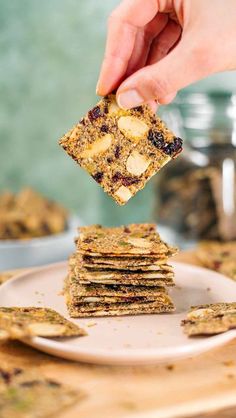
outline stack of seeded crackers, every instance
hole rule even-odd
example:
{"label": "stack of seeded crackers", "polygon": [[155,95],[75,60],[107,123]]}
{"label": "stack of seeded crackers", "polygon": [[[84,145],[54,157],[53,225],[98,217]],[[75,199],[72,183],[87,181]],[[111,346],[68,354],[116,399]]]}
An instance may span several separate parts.
{"label": "stack of seeded crackers", "polygon": [[76,240],[76,252],[69,258],[69,273],[65,282],[65,293],[68,310],[71,317],[107,316],[172,312],[175,308],[166,288],[174,285],[174,274],[173,269],[168,263],[168,259],[177,252],[176,248],[171,247],[162,241],[154,224],[133,224],[127,226],[108,228],[97,225],[81,227],[79,236]]}

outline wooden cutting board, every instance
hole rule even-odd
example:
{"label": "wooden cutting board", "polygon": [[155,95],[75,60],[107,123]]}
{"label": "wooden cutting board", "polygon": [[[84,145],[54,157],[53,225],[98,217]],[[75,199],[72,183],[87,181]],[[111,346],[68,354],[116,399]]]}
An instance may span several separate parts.
{"label": "wooden cutting board", "polygon": [[[0,363],[3,367],[6,364],[19,367],[37,367],[39,371],[48,377],[54,378],[86,392],[87,396],[85,400],[61,414],[62,418],[168,418],[177,417],[200,418],[236,418],[236,340],[223,347],[194,358],[157,366],[135,367],[108,367],[82,364],[55,358],[32,349],[20,343],[8,343],[0,347]],[[183,253],[177,256],[176,260],[197,264],[194,253]]]}

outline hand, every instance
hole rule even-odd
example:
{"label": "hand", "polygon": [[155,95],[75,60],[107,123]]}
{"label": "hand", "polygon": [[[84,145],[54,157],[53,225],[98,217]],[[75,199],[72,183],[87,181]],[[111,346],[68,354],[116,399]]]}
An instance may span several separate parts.
{"label": "hand", "polygon": [[162,104],[167,104],[174,98],[178,90],[215,72],[236,69],[236,0],[123,0],[119,6],[114,10],[109,19],[107,40],[105,55],[97,87],[97,93],[104,96],[117,88],[117,101],[122,108],[130,108],[156,100]]}

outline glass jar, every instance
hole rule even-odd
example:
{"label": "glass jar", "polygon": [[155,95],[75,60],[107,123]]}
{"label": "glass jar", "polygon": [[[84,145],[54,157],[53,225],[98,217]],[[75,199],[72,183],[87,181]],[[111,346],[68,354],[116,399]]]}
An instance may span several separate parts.
{"label": "glass jar", "polygon": [[[178,244],[205,239],[224,240],[236,239],[236,96],[226,93],[215,93],[210,94],[196,93],[182,95],[178,100],[177,104],[182,117],[184,148],[182,155],[162,169],[156,189],[155,221],[171,230],[178,238]],[[163,117],[165,121],[165,113]]]}

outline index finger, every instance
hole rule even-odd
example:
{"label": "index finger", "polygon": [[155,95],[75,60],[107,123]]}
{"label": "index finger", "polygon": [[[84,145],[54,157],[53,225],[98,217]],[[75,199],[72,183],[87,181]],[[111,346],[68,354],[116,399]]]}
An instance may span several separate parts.
{"label": "index finger", "polygon": [[110,16],[108,23],[108,30],[105,54],[101,70],[97,87],[97,93],[100,95],[106,95],[117,87],[120,83],[127,70],[128,64],[134,48],[136,35],[139,28],[144,26],[153,19],[157,12],[157,0],[145,0],[145,7],[143,0],[123,0],[119,6],[114,10]]}

